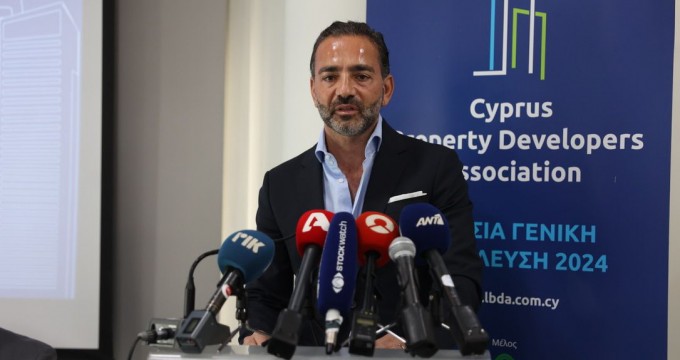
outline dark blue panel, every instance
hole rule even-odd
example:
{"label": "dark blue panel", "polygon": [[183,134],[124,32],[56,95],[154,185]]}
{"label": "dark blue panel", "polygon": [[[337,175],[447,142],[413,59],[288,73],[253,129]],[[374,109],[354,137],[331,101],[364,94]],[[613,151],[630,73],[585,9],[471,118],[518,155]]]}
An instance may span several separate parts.
{"label": "dark blue panel", "polygon": [[[487,301],[482,307],[481,319],[493,338],[492,354],[499,359],[503,353],[515,359],[666,359],[671,111],[674,27],[674,0],[535,1],[533,73],[529,74],[530,0],[509,1],[506,70],[504,75],[474,76],[474,71],[502,70],[504,0],[432,0],[424,2],[401,0],[368,0],[368,23],[386,35],[396,86],[394,98],[382,115],[399,130],[456,148],[465,165],[478,228],[478,247],[486,262],[484,287]],[[521,305],[533,299],[542,301],[558,299],[557,307]],[[487,115],[495,109],[514,112],[501,121],[498,114],[492,119]],[[541,76],[541,37],[545,34],[544,76]],[[512,67],[513,28],[516,28],[516,67]],[[570,182],[565,176],[570,168],[574,175]],[[490,142],[482,149],[481,137]]]}

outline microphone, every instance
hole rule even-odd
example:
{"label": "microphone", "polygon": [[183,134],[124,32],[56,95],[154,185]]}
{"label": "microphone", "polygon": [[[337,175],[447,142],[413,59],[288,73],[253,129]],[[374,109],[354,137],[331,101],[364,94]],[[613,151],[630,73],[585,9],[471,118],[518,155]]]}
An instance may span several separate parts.
{"label": "microphone", "polygon": [[205,310],[194,310],[183,320],[175,336],[177,342],[184,353],[201,353],[206,345],[220,344],[231,337],[229,327],[218,323],[216,319],[217,314],[228,297],[241,289],[243,285],[259,277],[272,262],[274,254],[274,242],[266,235],[260,232],[251,230],[243,230],[234,233],[227,237],[220,248],[218,254],[218,265],[223,276],[219,283],[218,288],[211,298]]}
{"label": "microphone", "polygon": [[469,305],[462,304],[449,271],[441,255],[447,252],[451,240],[448,222],[439,209],[428,203],[418,203],[405,206],[401,213],[400,220],[400,227],[402,235],[413,239],[416,245],[418,257],[424,257],[427,261],[433,274],[451,305],[451,313],[456,323],[451,325],[447,324],[460,350],[462,355],[475,354],[483,354],[487,349],[489,338],[488,333],[483,329],[475,312]]}
{"label": "microphone", "polygon": [[282,358],[289,359],[293,356],[297,344],[302,318],[301,310],[311,285],[312,272],[318,263],[329,227],[329,220],[334,214],[325,210],[309,210],[302,215],[298,221],[296,231],[296,247],[298,252],[302,257],[301,263],[295,278],[294,288],[287,308],[279,314],[276,325],[267,346],[268,353]]}
{"label": "microphone", "polygon": [[337,336],[343,320],[350,312],[354,296],[358,266],[357,261],[357,228],[353,215],[347,212],[339,212],[334,215],[330,223],[320,262],[317,292],[317,308],[321,316],[325,314],[326,338],[325,342],[327,354],[331,354],[337,347]]}
{"label": "microphone", "polygon": [[375,269],[383,266],[389,262],[388,249],[390,243],[398,234],[398,229],[395,221],[387,215],[377,212],[371,211],[362,213],[356,220],[359,239],[359,264],[365,267],[365,280],[363,292],[363,301],[361,307],[355,311],[351,329],[349,348],[349,353],[367,356],[372,356],[374,352],[376,333],[378,322],[374,289]]}
{"label": "microphone", "polygon": [[398,270],[397,275],[397,279],[402,292],[404,303],[401,313],[401,322],[407,338],[407,351],[413,355],[417,355],[423,357],[430,357],[438,351],[431,317],[419,301],[418,296],[418,290],[416,284],[414,264],[414,259],[416,252],[415,246],[411,240],[402,236],[393,240],[389,247],[389,256],[396,265]]}

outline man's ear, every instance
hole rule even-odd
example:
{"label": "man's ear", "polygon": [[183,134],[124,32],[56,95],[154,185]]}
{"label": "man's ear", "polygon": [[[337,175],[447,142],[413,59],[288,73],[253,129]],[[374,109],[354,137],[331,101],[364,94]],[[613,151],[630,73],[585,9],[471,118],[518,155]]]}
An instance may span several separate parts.
{"label": "man's ear", "polygon": [[387,105],[390,101],[394,91],[394,79],[393,77],[390,73],[383,81],[383,96],[382,105],[383,107]]}
{"label": "man's ear", "polygon": [[310,86],[310,93],[312,98],[314,102],[315,105],[317,102],[316,96],[314,90],[314,76],[310,77],[310,82],[309,80]]}

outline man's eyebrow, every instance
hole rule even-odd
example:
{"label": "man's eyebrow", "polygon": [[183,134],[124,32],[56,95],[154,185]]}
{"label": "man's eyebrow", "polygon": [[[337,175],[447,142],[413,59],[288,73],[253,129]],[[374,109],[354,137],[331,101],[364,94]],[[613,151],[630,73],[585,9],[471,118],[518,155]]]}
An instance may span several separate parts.
{"label": "man's eyebrow", "polygon": [[[353,65],[349,67],[349,71],[354,72],[367,71],[371,72],[375,72],[375,69],[371,66],[363,64],[356,64],[358,65]],[[319,74],[327,72],[339,72],[340,70],[339,66],[333,65],[329,65],[331,66],[327,66],[319,68],[318,73]]]}
{"label": "man's eyebrow", "polygon": [[331,72],[338,72],[340,67],[332,65],[331,66],[327,66],[319,68],[318,73]]}
{"label": "man's eyebrow", "polygon": [[355,72],[366,71],[373,72],[375,71],[373,67],[368,65],[362,64],[359,64],[355,65],[349,67],[350,71]]}

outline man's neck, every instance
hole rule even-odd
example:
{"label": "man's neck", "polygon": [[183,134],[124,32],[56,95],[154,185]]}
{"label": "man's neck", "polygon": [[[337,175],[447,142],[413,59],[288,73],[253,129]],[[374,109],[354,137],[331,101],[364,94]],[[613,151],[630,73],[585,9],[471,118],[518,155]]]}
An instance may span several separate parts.
{"label": "man's neck", "polygon": [[363,174],[363,162],[365,158],[365,149],[370,137],[374,130],[375,126],[361,134],[354,137],[344,136],[339,134],[327,127],[324,128],[325,138],[327,151],[331,153],[337,161],[338,166],[347,179],[351,198],[353,203]]}
{"label": "man's neck", "polygon": [[343,165],[350,168],[360,168],[365,157],[365,149],[369,139],[375,127],[375,126],[361,134],[357,136],[352,137],[341,135],[326,126],[324,129],[327,151],[331,153],[335,157],[342,169]]}

